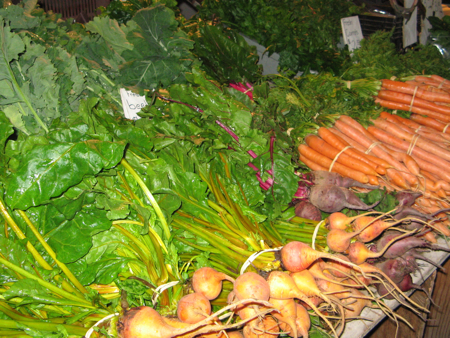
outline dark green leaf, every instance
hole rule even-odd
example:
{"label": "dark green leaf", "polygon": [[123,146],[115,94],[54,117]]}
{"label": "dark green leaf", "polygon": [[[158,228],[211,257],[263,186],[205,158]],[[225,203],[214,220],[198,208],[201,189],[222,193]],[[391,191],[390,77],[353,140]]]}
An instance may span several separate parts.
{"label": "dark green leaf", "polygon": [[35,206],[48,201],[53,197],[59,196],[69,188],[79,183],[85,176],[97,174],[100,170],[110,168],[116,165],[122,158],[125,145],[121,143],[104,142],[92,140],[89,141],[71,144],[55,144],[44,146],[39,146],[23,156],[21,160],[22,165],[12,177],[8,185],[6,201],[11,207],[24,210],[31,206]]}

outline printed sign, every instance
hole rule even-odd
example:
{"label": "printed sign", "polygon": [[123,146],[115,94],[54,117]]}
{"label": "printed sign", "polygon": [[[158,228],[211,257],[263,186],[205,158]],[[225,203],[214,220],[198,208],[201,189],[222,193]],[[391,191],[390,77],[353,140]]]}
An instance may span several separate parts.
{"label": "printed sign", "polygon": [[358,16],[353,16],[351,17],[342,18],[341,21],[344,43],[348,45],[350,52],[360,47],[360,42],[363,38],[360,22]]}
{"label": "printed sign", "polygon": [[135,120],[141,118],[137,114],[142,108],[148,105],[145,96],[143,96],[136,94],[131,91],[121,88],[120,92],[125,118]]}

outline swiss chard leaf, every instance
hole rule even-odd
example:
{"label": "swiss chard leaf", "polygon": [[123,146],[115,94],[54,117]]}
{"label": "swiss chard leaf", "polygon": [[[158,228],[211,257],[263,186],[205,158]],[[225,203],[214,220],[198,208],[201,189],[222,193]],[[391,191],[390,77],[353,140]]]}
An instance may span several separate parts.
{"label": "swiss chard leaf", "polygon": [[6,117],[4,113],[0,111],[0,154],[4,154],[7,139],[14,133],[13,127],[9,120]]}
{"label": "swiss chard leaf", "polygon": [[64,263],[70,263],[75,261],[86,255],[92,246],[92,236],[103,231],[108,230],[111,226],[111,222],[106,216],[106,211],[93,208],[84,208],[79,212],[77,213],[73,219],[62,222],[58,227],[51,232],[48,242],[57,254],[57,258]]}
{"label": "swiss chard leaf", "polygon": [[68,265],[71,270],[75,273],[77,277],[83,285],[88,285],[93,283],[108,284],[113,281],[131,259],[131,258],[117,255],[115,250],[123,244],[127,243],[126,238],[117,231],[111,229],[100,233],[92,237],[93,245],[86,256]]}
{"label": "swiss chard leaf", "polygon": [[31,206],[35,206],[47,202],[52,198],[60,195],[72,186],[77,185],[86,175],[94,175],[105,169],[113,167],[122,159],[125,146],[125,143],[114,143],[92,140],[83,142],[75,143],[53,144],[42,146],[37,146],[21,158],[21,165],[16,172],[11,176],[6,193],[6,200],[10,207],[24,210]]}
{"label": "swiss chard leaf", "polygon": [[[3,258],[29,272],[35,275],[35,271],[30,261],[29,254],[24,246],[14,241],[10,238],[5,238],[4,236],[0,238],[0,252]],[[3,283],[13,282],[18,280],[17,274],[8,268],[4,266],[0,266],[0,282]]]}

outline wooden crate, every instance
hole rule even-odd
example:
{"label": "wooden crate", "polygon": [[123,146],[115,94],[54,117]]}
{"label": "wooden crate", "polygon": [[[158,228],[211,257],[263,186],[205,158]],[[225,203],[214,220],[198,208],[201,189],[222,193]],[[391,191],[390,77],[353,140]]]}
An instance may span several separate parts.
{"label": "wooden crate", "polygon": [[73,18],[78,22],[84,23],[90,21],[95,15],[98,7],[97,0],[42,0],[42,6],[46,12],[52,11],[52,12],[61,14],[63,19]]}

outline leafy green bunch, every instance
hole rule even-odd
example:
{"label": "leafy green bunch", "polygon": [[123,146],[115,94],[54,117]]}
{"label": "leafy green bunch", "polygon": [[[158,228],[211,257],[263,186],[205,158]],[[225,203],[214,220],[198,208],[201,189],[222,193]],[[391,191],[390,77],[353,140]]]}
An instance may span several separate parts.
{"label": "leafy green bunch", "polygon": [[138,91],[152,90],[161,86],[166,87],[173,83],[185,83],[185,74],[193,63],[192,55],[189,51],[193,44],[184,32],[180,31],[173,11],[162,5],[141,10],[125,25],[119,25],[116,21],[106,17],[98,17],[84,26],[58,21],[59,15],[48,15],[39,10],[32,12],[32,16],[19,6],[10,6],[0,11],[1,47],[0,62],[2,66],[0,103],[0,107],[17,128],[28,134],[41,130],[48,132],[48,128],[55,119],[65,120],[70,113],[78,108],[80,99],[89,97],[106,98],[110,111],[121,109],[119,88],[134,88]]}
{"label": "leafy green bunch", "polygon": [[262,67],[258,65],[259,57],[254,46],[250,46],[240,34],[237,30],[224,27],[220,24],[216,25],[210,22],[205,22],[200,19],[193,19],[184,26],[189,35],[194,42],[194,47],[192,52],[202,63],[201,68],[205,70],[209,76],[222,84],[232,82],[236,83],[241,82],[248,82],[252,83],[258,80],[261,75]]}
{"label": "leafy green bunch", "polygon": [[277,1],[259,0],[241,1],[237,0],[223,1],[205,0],[198,14],[205,19],[216,19],[250,37],[267,48],[269,53],[276,52],[280,54],[280,69],[285,70],[290,70],[294,72],[314,70],[319,71],[323,70],[337,72],[347,55],[345,51],[338,51],[338,45],[341,33],[340,19],[358,13],[359,8],[349,1],[341,0],[314,0],[287,0]]}
{"label": "leafy green bunch", "polygon": [[418,46],[403,52],[398,51],[391,39],[393,32],[379,30],[368,38],[361,41],[361,47],[353,52],[352,58],[347,61],[343,66],[341,70],[341,77],[346,80],[351,80],[367,78],[372,79],[389,79],[393,76],[399,77],[405,77],[420,74],[438,74],[444,77],[450,76],[449,67],[449,61],[442,56],[434,45]]}

